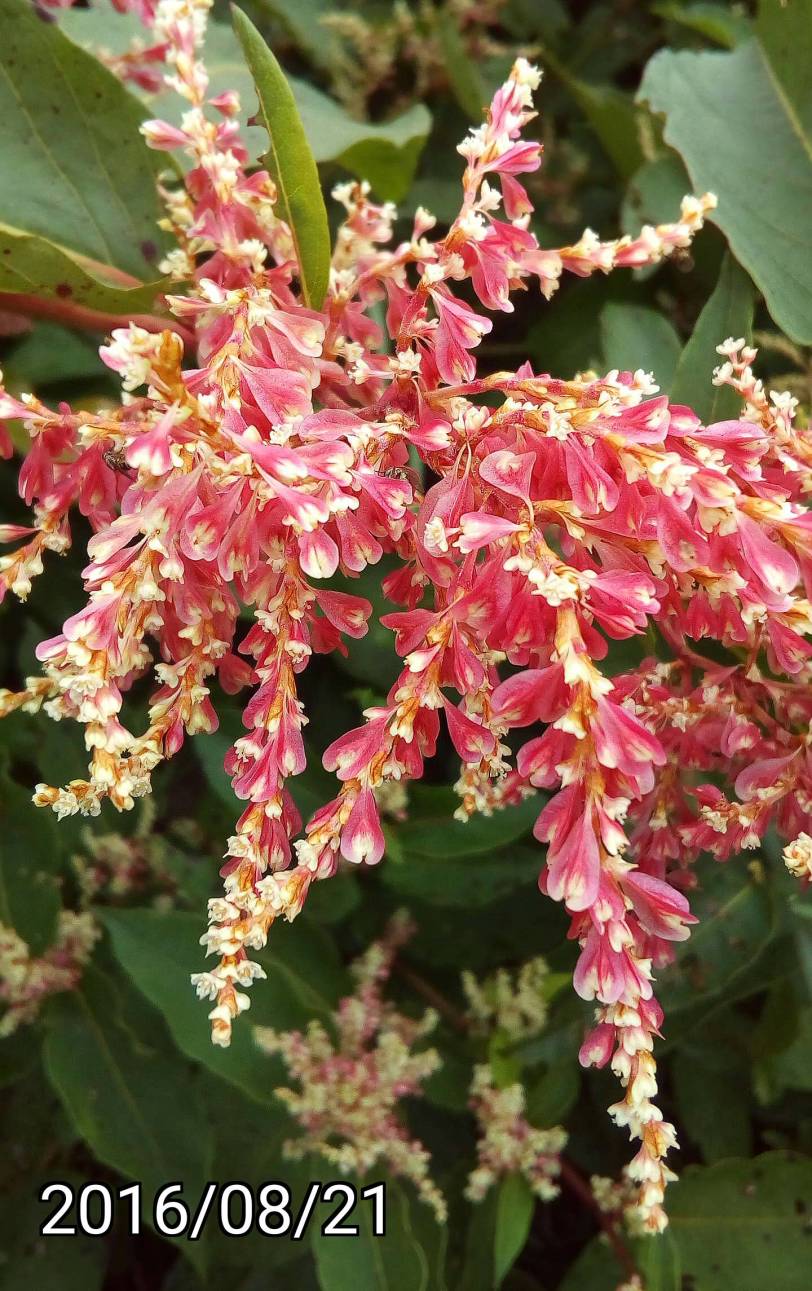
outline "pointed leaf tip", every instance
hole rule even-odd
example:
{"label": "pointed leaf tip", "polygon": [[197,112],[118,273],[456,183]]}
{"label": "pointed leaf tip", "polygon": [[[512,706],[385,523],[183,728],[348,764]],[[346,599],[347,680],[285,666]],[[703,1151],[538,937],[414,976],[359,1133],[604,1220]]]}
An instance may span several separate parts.
{"label": "pointed leaf tip", "polygon": [[321,307],[328,288],[331,247],[328,220],[317,169],[291,89],[280,65],[256,27],[238,6],[231,5],[233,26],[253,79],[259,102],[256,123],[264,126],[269,138],[269,148],[262,160],[278,189],[277,208],[290,229],[300,273],[302,295],[306,306],[316,309]]}

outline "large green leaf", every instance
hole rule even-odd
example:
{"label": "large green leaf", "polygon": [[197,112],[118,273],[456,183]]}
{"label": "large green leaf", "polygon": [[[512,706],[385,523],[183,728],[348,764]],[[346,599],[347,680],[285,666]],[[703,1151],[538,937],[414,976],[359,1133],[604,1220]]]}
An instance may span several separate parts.
{"label": "large green leaf", "polygon": [[656,1236],[648,1236],[640,1238],[634,1243],[634,1258],[641,1275],[645,1291],[683,1291],[685,1284],[682,1279],[680,1251],[673,1233],[669,1228],[663,1233]]}
{"label": "large green leaf", "polygon": [[[575,1057],[575,1050],[579,1046],[575,1045],[559,1059],[550,1063],[539,1077],[527,1083],[527,1116],[531,1123],[542,1128],[552,1128],[563,1123],[578,1098],[581,1086],[581,1069]],[[571,979],[566,974],[568,986]]]}
{"label": "large green leaf", "polygon": [[295,4],[287,0],[255,0],[256,8],[261,11],[266,11],[276,19],[287,34],[315,66],[328,70],[336,42],[334,33],[322,19],[335,8],[328,0],[296,0]]}
{"label": "large green leaf", "polygon": [[59,300],[94,310],[131,316],[151,310],[157,293],[166,286],[165,280],[155,280],[139,286],[121,286],[99,265],[80,256],[57,244],[58,229],[53,240],[0,224],[0,293],[24,294]]}
{"label": "large green leaf", "polygon": [[695,1291],[794,1291],[806,1285],[810,1254],[809,1210],[812,1199],[812,1160],[772,1151],[752,1160],[728,1160],[706,1168],[689,1167],[669,1191],[667,1204],[671,1228],[680,1255],[683,1280]]}
{"label": "large green leaf", "polygon": [[666,1041],[672,1042],[692,1031],[698,1023],[721,1006],[763,987],[780,967],[777,941],[777,910],[770,884],[760,877],[748,874],[736,860],[723,864],[712,864],[704,870],[702,888],[692,897],[691,906],[699,921],[689,940],[679,946],[676,964],[661,973],[658,994],[666,1015],[664,1030]]}
{"label": "large green leaf", "polygon": [[[407,193],[431,127],[431,115],[423,104],[417,104],[398,117],[380,124],[354,120],[343,106],[306,81],[292,75],[288,79],[315,162],[339,164],[360,178],[368,179],[378,197],[399,202]],[[253,81],[236,36],[228,25],[211,19],[207,29],[204,54],[212,95],[231,89],[239,92],[242,104],[243,136],[252,158],[260,155],[268,145],[264,130],[247,122],[254,96]],[[91,9],[73,9],[63,12],[58,22],[73,40],[90,49],[103,45],[115,52],[123,52],[140,29],[135,15],[121,15],[96,6]],[[178,123],[186,106],[183,100],[168,90],[157,96],[144,95],[147,101],[141,115],[157,115]]]}
{"label": "large green leaf", "polygon": [[679,336],[671,323],[661,314],[649,307],[610,301],[601,312],[604,367],[633,371],[640,369],[652,372],[661,390],[669,391],[681,352]]}
{"label": "large green leaf", "polygon": [[[289,1161],[284,1154],[284,1142],[297,1136],[297,1127],[280,1104],[275,1108],[260,1108],[235,1087],[215,1077],[205,1076],[200,1084],[206,1114],[214,1133],[214,1158],[212,1178],[223,1181],[237,1180],[248,1185],[258,1195],[262,1187],[270,1181],[282,1183],[290,1189],[294,1216],[307,1193],[309,1181],[325,1176],[311,1157]],[[210,1266],[215,1269],[219,1285],[243,1288],[243,1275],[251,1268],[262,1270],[268,1291],[276,1291],[276,1272],[270,1278],[268,1270],[295,1260],[300,1254],[304,1242],[291,1242],[289,1235],[274,1241],[255,1226],[237,1240],[223,1232],[218,1225],[212,1225],[207,1233]]]}
{"label": "large green leaf", "polygon": [[474,1204],[469,1210],[469,1220],[466,1231],[463,1261],[456,1291],[494,1291],[494,1261],[493,1257],[498,1197],[497,1190],[492,1188],[481,1202]]}
{"label": "large green leaf", "polygon": [[33,954],[39,954],[52,942],[60,903],[58,886],[59,846],[60,841],[52,813],[36,808],[30,800],[30,794],[14,782],[0,764],[0,922],[13,928],[28,944]]}
{"label": "large green leaf", "polygon": [[452,814],[460,802],[452,790],[430,786],[416,785],[411,789],[412,805],[410,818],[396,828],[396,834],[404,853],[440,860],[487,854],[520,838],[529,832],[543,805],[543,800],[535,795],[523,800],[519,804],[496,811],[489,817],[476,814],[465,822],[456,821]]}
{"label": "large green leaf", "polygon": [[751,1084],[747,1052],[733,1026],[726,1026],[727,1015],[715,1016],[709,1027],[688,1034],[675,1053],[671,1069],[671,1077],[677,1105],[679,1125],[699,1148],[703,1158],[709,1164],[727,1157],[748,1155],[752,1147],[751,1116]]}
{"label": "large green leaf", "polygon": [[777,1],[763,6],[762,39],[748,40],[730,52],[660,51],[647,66],[640,93],[656,112],[665,114],[665,139],[681,153],[696,189],[716,191],[720,203],[713,219],[728,237],[732,251],[763,292],[773,318],[796,342],[812,342],[812,259],[808,254],[809,212],[812,207],[812,101],[809,94],[808,68],[812,57],[812,28],[809,0],[782,5]]}
{"label": "large green leaf", "polygon": [[[486,906],[509,893],[522,889],[529,895],[534,895],[538,876],[544,857],[541,848],[522,845],[492,853],[490,847],[486,854],[474,855],[475,844],[472,840],[472,851],[463,856],[429,857],[413,854],[410,849],[400,860],[391,855],[381,872],[382,882],[404,899],[414,898],[439,907],[463,907]],[[396,842],[401,846],[402,840],[395,834]]]}
{"label": "large green leaf", "polygon": [[618,1284],[622,1282],[624,1271],[620,1267],[612,1251],[599,1236],[590,1241],[570,1267],[556,1291],[617,1291]]}
{"label": "large green leaf", "polygon": [[673,403],[689,405],[706,424],[735,417],[741,413],[742,401],[730,387],[712,385],[713,370],[723,362],[715,348],[729,337],[751,339],[754,311],[754,293],[751,281],[728,252],[722,264],[716,288],[700,314],[691,337],[680,356],[670,395]]}
{"label": "large green leaf", "polygon": [[[93,292],[94,269],[84,272],[69,258],[78,254],[97,262],[99,277],[113,282],[113,269],[123,273],[118,285],[135,287],[155,275],[154,265],[164,238],[156,225],[161,213],[155,182],[159,161],[138,133],[143,112],[138,102],[97,59],[76,47],[52,22],[44,22],[25,0],[0,0],[3,41],[0,50],[0,164],[6,178],[0,190],[0,244],[3,266],[0,270],[0,291],[33,290],[67,297],[80,289],[83,303],[100,304],[104,291]],[[39,253],[44,258],[38,268],[34,259]]]}
{"label": "large green leaf", "polygon": [[653,6],[654,11],[661,16],[699,33],[715,43],[726,48],[731,48],[752,34],[752,28],[749,17],[742,8],[721,3],[709,3],[698,0],[698,2],[684,5],[679,3],[661,3]]}
{"label": "large green leaf", "polygon": [[812,138],[812,80],[809,74],[809,62],[812,49],[812,0],[759,0],[756,29],[770,69],[786,101],[787,112],[797,118],[798,132],[805,135],[807,142]]}
{"label": "large green leaf", "polygon": [[[621,208],[621,227],[623,233],[636,238],[644,224],[658,224],[673,221],[679,213],[681,200],[691,190],[691,182],[679,157],[673,150],[668,151],[644,162],[630,179]],[[634,272],[641,278],[656,272],[656,267],[652,266]]]}
{"label": "large green leaf", "polygon": [[[211,1173],[212,1139],[202,1106],[185,1064],[156,1050],[128,1025],[127,1006],[121,987],[96,968],[86,970],[79,990],[55,998],[49,1006],[44,1054],[47,1073],[78,1133],[100,1161],[143,1186],[144,1217],[151,1220],[153,1195],[169,1182],[182,1182],[187,1199],[193,1207]],[[188,1250],[198,1263],[203,1248],[191,1245]],[[137,1003],[133,1015],[140,1016]]]}
{"label": "large green leaf", "polygon": [[[46,385],[59,384],[61,393],[65,383],[78,380],[88,383],[108,379],[108,373],[99,357],[97,345],[88,335],[42,320],[18,342],[3,363],[3,371],[7,386],[12,389],[37,390]],[[30,669],[30,658],[19,654],[21,665]],[[31,623],[30,628],[39,637],[36,627]],[[28,645],[28,641],[20,643],[21,649]],[[57,723],[48,723],[56,728]]]}
{"label": "large green leaf", "polygon": [[277,206],[291,233],[298,263],[302,293],[305,304],[312,308],[320,308],[327,291],[331,253],[330,232],[317,169],[291,89],[275,57],[254,25],[238,7],[233,9],[234,28],[253,79],[259,101],[258,121],[267,131],[270,146],[262,159],[277,186],[278,194]]}
{"label": "large green leaf", "polygon": [[360,178],[369,180],[376,196],[393,201],[401,201],[408,191],[431,127],[431,115],[424,105],[418,103],[396,118],[381,124],[356,121],[338,104],[306,81],[291,79],[294,95],[317,162],[335,162]]}
{"label": "large green leaf", "polygon": [[535,1208],[535,1197],[523,1175],[512,1172],[499,1183],[496,1210],[493,1262],[494,1272],[494,1285],[499,1287],[520,1254],[527,1240]]}
{"label": "large green leaf", "polygon": [[[699,1291],[690,1283],[682,1281],[680,1269],[680,1252],[672,1231],[668,1229],[658,1237],[639,1238],[633,1242],[624,1242],[629,1252],[629,1256],[641,1279],[644,1291]],[[622,1268],[614,1251],[603,1234],[591,1240],[570,1266],[557,1291],[616,1291],[619,1285],[629,1285],[631,1269]],[[722,1291],[721,1286],[712,1291]],[[746,1291],[743,1285],[738,1291]]]}
{"label": "large green leaf", "polygon": [[358,1225],[359,1233],[351,1238],[322,1234],[321,1227],[341,1201],[340,1195],[330,1204],[320,1204],[316,1210],[310,1230],[319,1283],[323,1291],[407,1291],[429,1291],[430,1273],[427,1257],[414,1233],[411,1220],[411,1209],[422,1204],[397,1183],[387,1180],[386,1191],[385,1236],[373,1233],[373,1210],[371,1200],[360,1200],[344,1223]]}
{"label": "large green leaf", "polygon": [[773,1088],[779,1093],[787,1088],[812,1092],[812,1008],[806,1007],[800,1014],[798,1031],[791,1044],[776,1054],[768,1057],[766,1065]]}
{"label": "large green leaf", "polygon": [[481,81],[479,70],[474,60],[468,57],[461,36],[457,16],[448,9],[436,7],[432,15],[435,29],[443,51],[450,87],[459,105],[473,123],[478,124],[484,113],[488,98]]}
{"label": "large green leaf", "polygon": [[[39,1200],[42,1189],[56,1178],[52,1171],[35,1177],[25,1175],[19,1178],[11,1191],[4,1194],[0,1215],[0,1279],[4,1291],[31,1291],[34,1287],[47,1291],[58,1287],[60,1291],[98,1291],[104,1278],[107,1253],[104,1242],[78,1230],[72,1235],[54,1235],[35,1241],[39,1228],[52,1214],[62,1199],[61,1194],[54,1194],[46,1204]],[[57,1177],[77,1194],[87,1180],[72,1171],[59,1170]],[[65,1217],[61,1224],[76,1223],[75,1209],[73,1215]]]}
{"label": "large green leaf", "polygon": [[132,909],[104,911],[103,916],[117,959],[141,992],[161,1011],[180,1050],[261,1102],[273,1101],[273,1090],[278,1072],[253,1042],[253,1024],[269,1025],[282,1029],[304,1025],[312,1016],[327,1020],[332,996],[340,992],[345,980],[328,936],[302,919],[274,928],[268,949],[255,955],[269,977],[253,984],[251,1013],[235,1025],[231,1047],[225,1050],[211,1045],[206,1003],[197,1000],[188,978],[205,967],[204,949],[198,944],[202,920],[195,914]]}

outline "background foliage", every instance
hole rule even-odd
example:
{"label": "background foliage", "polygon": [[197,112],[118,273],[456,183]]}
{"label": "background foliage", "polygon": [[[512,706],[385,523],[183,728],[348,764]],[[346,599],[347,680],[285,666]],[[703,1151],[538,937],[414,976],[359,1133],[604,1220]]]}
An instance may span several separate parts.
{"label": "background foliage", "polygon": [[[608,0],[508,0],[503,4],[414,4],[420,39],[397,45],[397,6],[371,0],[254,0],[245,6],[283,64],[325,187],[348,175],[369,178],[377,197],[398,200],[405,218],[421,203],[443,218],[455,210],[458,176],[448,157],[519,51],[545,67],[538,127],[549,157],[532,185],[541,241],[558,246],[589,224],[604,236],[675,216],[682,192],[716,190],[720,207],[692,252],[653,271],[566,283],[552,308],[529,296],[481,348],[494,368],[522,361],[564,377],[586,367],[649,367],[673,400],[690,402],[707,421],[731,415],[727,394],[710,385],[716,344],[730,334],[757,337],[763,376],[809,403],[812,277],[808,212],[812,206],[812,0],[763,0],[759,5]],[[148,875],[135,898],[102,888],[93,905],[103,936],[77,990],[51,998],[35,1023],[0,1041],[3,1133],[1,1287],[191,1291],[201,1287],[453,1291],[604,1291],[623,1280],[591,1210],[567,1187],[557,1201],[530,1211],[508,1182],[478,1207],[455,1201],[446,1234],[406,1188],[392,1185],[387,1238],[348,1241],[226,1238],[209,1229],[200,1244],[166,1242],[145,1226],[139,1238],[37,1240],[39,1184],[47,1179],[141,1181],[146,1193],[173,1179],[195,1197],[208,1179],[285,1179],[300,1197],[309,1178],[330,1176],[323,1164],[282,1160],[288,1117],[272,1092],[281,1072],[240,1027],[230,1051],[215,1050],[187,977],[200,966],[201,909],[217,886],[220,840],[230,833],[236,806],[221,762],[240,717],[221,700],[222,731],[193,742],[162,773],[149,812],[59,824],[29,805],[31,784],[81,773],[79,738],[43,717],[10,716],[0,727],[0,918],[40,953],[52,943],[59,909],[80,899],[76,860],[117,832],[145,854]],[[795,1291],[812,1259],[812,909],[769,847],[721,867],[709,861],[693,905],[702,922],[660,984],[669,1025],[661,1048],[665,1115],[677,1123],[681,1145],[668,1235],[635,1249],[649,1291]],[[139,120],[157,111],[119,83],[83,46],[126,47],[129,20],[104,9],[77,9],[44,23],[24,0],[0,0],[0,167],[13,181],[0,185],[0,294],[3,365],[10,386],[89,407],[111,392],[91,337],[64,324],[64,304],[128,317],[152,305],[161,251],[153,157],[135,131]],[[404,904],[419,926],[391,990],[408,1013],[438,991],[459,1008],[461,967],[481,973],[543,952],[561,984],[575,960],[562,913],[535,891],[539,852],[528,836],[535,810],[519,808],[463,826],[451,821],[453,757],[438,755],[428,784],[410,789],[407,819],[387,823],[388,858],[377,871],[342,875],[315,889],[296,924],[275,929],[262,961],[269,979],[254,991],[250,1021],[286,1029],[326,1015],[347,986],[345,966]],[[563,989],[555,992],[545,1034],[504,1058],[527,1085],[534,1124],[567,1126],[569,1158],[582,1176],[617,1172],[628,1146],[605,1118],[607,1075],[580,1071],[576,1055],[588,1009]],[[304,675],[311,767],[293,788],[304,814],[326,797],[319,754],[392,680],[375,628],[345,659],[320,657]],[[447,1062],[409,1114],[433,1155],[439,1183],[453,1198],[473,1160],[474,1132],[465,1097],[476,1044],[443,1019],[436,1042]],[[33,668],[33,647],[77,607],[79,555],[26,608],[2,606],[0,682],[13,687]],[[254,109],[250,47],[243,54],[220,5],[208,60],[215,89],[239,88],[246,118]],[[52,303],[55,316],[28,326],[14,310],[18,292]],[[0,471],[3,515],[22,520],[10,463]],[[346,35],[359,15],[373,32],[358,49]],[[369,571],[355,590],[379,599],[380,571]],[[249,146],[264,151],[265,133],[248,127]]]}

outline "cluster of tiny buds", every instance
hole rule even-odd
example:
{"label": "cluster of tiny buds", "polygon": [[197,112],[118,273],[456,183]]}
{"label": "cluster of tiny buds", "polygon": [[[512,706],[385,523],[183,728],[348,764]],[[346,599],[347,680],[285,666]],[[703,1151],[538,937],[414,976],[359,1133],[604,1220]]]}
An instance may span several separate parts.
{"label": "cluster of tiny buds", "polygon": [[0,1022],[0,1038],[9,1036],[21,1025],[33,1022],[43,1002],[53,994],[74,989],[79,981],[82,969],[89,959],[100,933],[89,913],[63,910],[59,913],[54,941],[41,956],[32,955],[28,945],[13,928],[0,924],[0,1002],[6,1007]]}
{"label": "cluster of tiny buds", "polygon": [[258,1044],[267,1054],[280,1054],[297,1088],[279,1088],[274,1091],[300,1127],[299,1135],[285,1143],[284,1152],[294,1159],[316,1152],[342,1172],[363,1175],[381,1162],[395,1175],[412,1181],[420,1197],[442,1222],[446,1216],[445,1200],[430,1176],[430,1156],[421,1142],[410,1135],[398,1108],[403,1097],[419,1095],[423,1082],[439,1068],[441,1059],[434,1048],[414,1048],[436,1026],[437,1016],[429,1010],[418,1020],[407,1017],[382,997],[397,951],[411,932],[411,925],[402,917],[395,917],[382,940],[373,943],[352,967],[355,992],[341,999],[327,1026],[313,1019],[304,1031],[281,1032],[259,1026],[253,1031]]}
{"label": "cluster of tiny buds", "polygon": [[471,1090],[470,1105],[475,1115],[479,1133],[477,1145],[477,1164],[469,1176],[465,1195],[473,1202],[481,1201],[493,1185],[508,1175],[518,1174],[525,1178],[533,1193],[541,1200],[549,1201],[559,1194],[558,1177],[561,1169],[560,1158],[567,1141],[567,1132],[562,1128],[538,1129],[529,1123],[525,1115],[526,1100],[523,1086],[519,1082],[503,1088],[496,1087],[489,1063],[475,1067]]}
{"label": "cluster of tiny buds", "polygon": [[511,1040],[516,1041],[538,1035],[546,1022],[548,1010],[546,991],[549,975],[548,963],[541,957],[536,957],[522,964],[515,973],[502,967],[485,980],[479,981],[471,971],[467,970],[462,973],[462,984],[468,1007],[468,1017],[476,1030],[498,1031]]}
{"label": "cluster of tiny buds", "polygon": [[639,1187],[624,1171],[619,1178],[594,1175],[589,1178],[590,1187],[595,1204],[601,1213],[617,1225],[622,1225],[631,1236],[644,1236],[649,1231],[640,1213],[639,1203]]}
{"label": "cluster of tiny buds", "polygon": [[103,901],[115,903],[136,896],[151,898],[151,903],[155,909],[169,909],[174,903],[177,890],[177,880],[167,864],[167,848],[164,838],[152,829],[155,811],[152,798],[142,800],[141,819],[134,833],[128,836],[116,833],[95,834],[87,829],[82,831],[82,851],[74,854],[70,861],[78,882],[82,905]]}

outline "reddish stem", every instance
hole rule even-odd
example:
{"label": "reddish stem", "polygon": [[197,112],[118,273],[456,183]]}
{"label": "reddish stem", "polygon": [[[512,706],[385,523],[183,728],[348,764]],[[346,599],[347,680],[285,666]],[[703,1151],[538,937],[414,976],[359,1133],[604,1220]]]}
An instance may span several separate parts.
{"label": "reddish stem", "polygon": [[618,1231],[617,1225],[610,1215],[604,1212],[598,1204],[590,1186],[573,1164],[563,1156],[559,1158],[561,1180],[565,1185],[594,1215],[601,1228],[606,1235],[615,1257],[629,1279],[639,1274],[632,1254]]}
{"label": "reddish stem", "polygon": [[464,1035],[470,1030],[467,1018],[439,991],[429,982],[400,959],[396,959],[393,967],[398,976],[429,1004],[457,1031]]}
{"label": "reddish stem", "polygon": [[42,318],[62,323],[67,326],[96,332],[107,333],[130,322],[152,333],[170,330],[179,335],[187,349],[194,350],[195,338],[191,331],[175,320],[149,314],[119,315],[91,309],[71,302],[18,293],[3,293],[0,297],[0,304],[5,310],[34,318]]}

